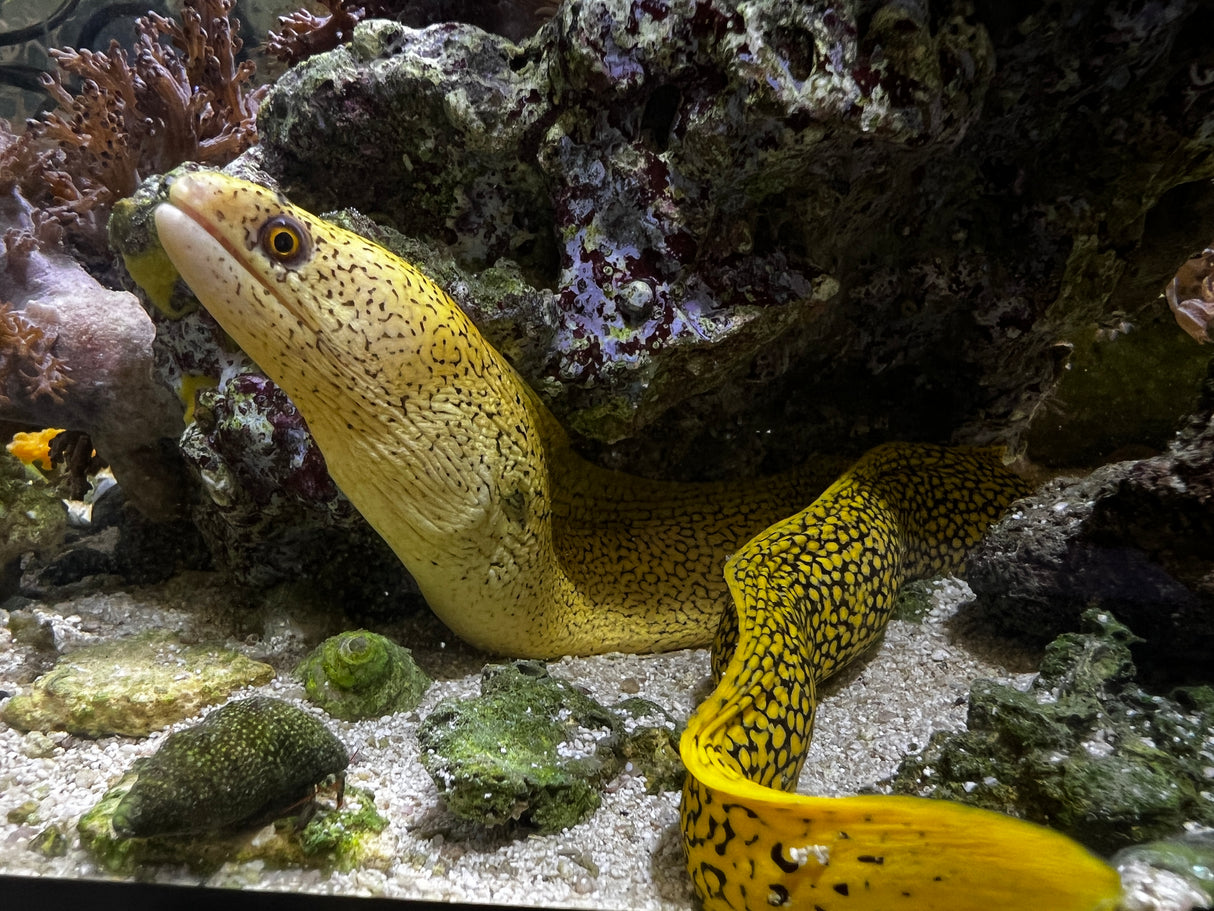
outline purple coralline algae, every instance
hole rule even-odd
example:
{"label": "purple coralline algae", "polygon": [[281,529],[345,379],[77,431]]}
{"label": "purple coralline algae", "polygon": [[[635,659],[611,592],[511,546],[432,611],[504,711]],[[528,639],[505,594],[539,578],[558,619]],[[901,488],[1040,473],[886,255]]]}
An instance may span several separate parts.
{"label": "purple coralline algae", "polygon": [[527,378],[548,395],[561,417],[594,445],[641,437],[621,448],[633,467],[699,475],[788,463],[815,449],[854,450],[889,437],[969,441],[1016,440],[1063,374],[1073,339],[1113,310],[1147,323],[1161,311],[1155,298],[1182,258],[1207,240],[1197,227],[1177,238],[1187,215],[1209,204],[1211,86],[1189,36],[1205,19],[1197,5],[1076,4],[1062,14],[1048,3],[960,15],[918,4],[594,0],[561,5],[553,19],[521,45],[457,23],[412,30],[394,22],[366,21],[349,44],[293,68],[276,84],[262,111],[260,160],[296,199],[314,208],[351,205],[448,251],[472,271],[512,259],[533,286],[554,296],[552,345]]}

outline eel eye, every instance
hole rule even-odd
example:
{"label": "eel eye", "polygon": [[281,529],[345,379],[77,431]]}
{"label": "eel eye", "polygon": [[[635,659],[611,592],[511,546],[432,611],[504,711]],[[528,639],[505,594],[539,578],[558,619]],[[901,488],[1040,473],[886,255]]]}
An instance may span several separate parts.
{"label": "eel eye", "polygon": [[296,220],[288,216],[281,215],[268,220],[261,229],[259,239],[260,246],[270,259],[288,266],[298,264],[309,252],[308,238],[304,227]]}

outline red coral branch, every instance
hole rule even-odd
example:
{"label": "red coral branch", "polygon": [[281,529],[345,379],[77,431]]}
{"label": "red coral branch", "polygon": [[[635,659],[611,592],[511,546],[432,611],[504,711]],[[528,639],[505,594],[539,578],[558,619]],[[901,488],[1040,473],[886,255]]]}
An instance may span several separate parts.
{"label": "red coral branch", "polygon": [[[225,164],[256,141],[255,113],[267,89],[250,87],[255,64],[236,61],[243,45],[229,16],[235,0],[184,0],[180,22],[152,13],[137,20],[135,47],[131,55],[114,41],[107,52],[69,49],[51,50],[60,74],[44,77],[44,87],[59,107],[31,124],[16,146],[0,151],[0,175],[17,180],[29,201],[64,225],[79,246],[103,251],[105,224],[113,202],[130,194],[144,177],[168,170],[188,159],[214,165]],[[64,85],[65,76],[79,80],[78,94],[72,95]]]}
{"label": "red coral branch", "polygon": [[349,40],[355,25],[368,16],[385,15],[388,4],[374,0],[361,3],[348,0],[320,0],[330,14],[318,16],[304,9],[279,18],[280,31],[270,31],[265,44],[266,53],[291,65],[315,54],[330,50]]}

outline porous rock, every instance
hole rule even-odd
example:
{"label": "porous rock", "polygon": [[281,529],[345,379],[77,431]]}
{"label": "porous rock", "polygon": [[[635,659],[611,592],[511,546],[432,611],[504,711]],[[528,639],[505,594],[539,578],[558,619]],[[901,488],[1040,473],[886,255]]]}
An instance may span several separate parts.
{"label": "porous rock", "polygon": [[1192,820],[1209,827],[1214,821],[1214,810],[1207,795],[1209,758],[1214,742],[1214,690],[1207,686],[1178,689],[1168,697],[1151,694],[1139,685],[1129,647],[1137,638],[1106,611],[1091,609],[1083,615],[1083,633],[1066,633],[1047,646],[1038,677],[1027,692],[985,680],[973,684],[965,733],[936,733],[922,753],[904,760],[893,780],[894,791],[961,801],[1047,824],[1106,854],[1129,845],[1174,834]]}
{"label": "porous rock", "polygon": [[517,661],[507,665],[485,667],[480,699],[442,701],[423,721],[418,731],[422,762],[436,784],[449,811],[477,825],[494,826],[516,821],[542,832],[556,832],[584,820],[601,804],[600,787],[617,773],[623,764],[617,753],[623,731],[617,717],[566,682],[550,677],[541,661]]}
{"label": "porous rock", "polygon": [[996,626],[1038,639],[1075,628],[1079,615],[1093,603],[1114,613],[1145,639],[1142,654],[1174,673],[1186,667],[1205,670],[1214,641],[1214,379],[1207,380],[1206,404],[1161,456],[1103,466],[1084,478],[1051,480],[1034,495],[1021,501],[992,529],[971,559],[967,578],[978,599],[978,607]]}
{"label": "porous rock", "polygon": [[[598,443],[643,435],[648,444],[621,447],[615,456],[642,470],[706,474],[795,462],[814,449],[855,450],[889,438],[980,441],[1015,438],[1054,388],[1069,357],[1116,312],[1145,323],[1164,311],[1158,294],[1189,251],[1202,248],[1214,206],[1210,84],[1200,78],[1204,47],[1188,38],[1209,24],[1210,9],[1194,2],[1147,9],[1131,2],[1070,4],[1064,21],[1055,5],[979,6],[960,16],[928,4],[592,0],[561,5],[552,21],[519,45],[469,26],[447,24],[416,31],[388,21],[361,23],[350,45],[313,58],[281,78],[262,109],[259,160],[294,198],[315,210],[352,205],[446,251],[475,272],[512,259],[532,286],[532,311],[544,319],[549,350],[524,370],[568,424]],[[469,307],[496,345],[520,344],[482,301]]]}
{"label": "porous rock", "polygon": [[415,590],[405,571],[382,539],[370,529],[330,478],[324,460],[296,407],[280,389],[260,373],[242,372],[226,376],[217,387],[198,390],[194,419],[180,440],[183,456],[199,481],[204,499],[195,511],[198,528],[225,570],[240,582],[261,588],[287,580],[310,579],[319,595],[339,593],[343,602],[372,606],[388,592],[392,597]]}
{"label": "porous rock", "polygon": [[225,648],[209,645],[186,645],[169,632],[153,631],[127,639],[84,646],[61,657],[51,670],[36,680],[28,691],[14,696],[3,709],[4,722],[21,730],[64,730],[90,738],[115,734],[140,737],[193,715],[205,707],[222,701],[233,691],[245,686],[263,684],[275,677],[273,668]]}

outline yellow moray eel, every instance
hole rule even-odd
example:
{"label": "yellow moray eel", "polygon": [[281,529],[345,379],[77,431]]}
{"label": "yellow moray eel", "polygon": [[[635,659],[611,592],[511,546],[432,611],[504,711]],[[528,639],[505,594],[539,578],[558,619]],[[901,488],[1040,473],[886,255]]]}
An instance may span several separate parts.
{"label": "yellow moray eel", "polygon": [[[713,657],[718,686],[690,720],[680,748],[688,772],[681,810],[688,869],[705,909],[801,908],[810,911],[1010,911],[1093,911],[1115,907],[1120,887],[1115,872],[1064,836],[1022,821],[941,801],[891,797],[816,798],[792,793],[811,735],[816,685],[880,636],[901,580],[953,569],[1022,488],[993,452],[902,444],[879,446],[822,491],[839,466],[813,467],[753,483],[698,485],[647,482],[597,468],[579,459],[549,411],[444,292],[410,265],[371,243],[294,207],[272,191],[213,172],[195,172],[176,177],[154,215],[160,242],[186,282],[229,334],[289,394],[308,422],[336,482],[413,573],[431,607],[458,636],[493,653],[539,657],[614,651],[653,651],[708,644],[720,622]],[[812,504],[789,518],[788,503]]]}

